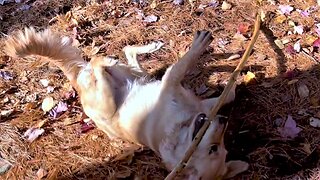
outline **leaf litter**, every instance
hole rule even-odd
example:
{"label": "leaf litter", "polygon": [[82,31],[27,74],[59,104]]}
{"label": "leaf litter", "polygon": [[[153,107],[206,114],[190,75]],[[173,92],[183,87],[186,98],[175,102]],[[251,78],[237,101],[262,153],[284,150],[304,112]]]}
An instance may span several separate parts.
{"label": "leaf litter", "polygon": [[[195,29],[201,29],[208,27],[210,21],[213,21],[213,24],[217,23],[217,26],[224,26],[214,21],[215,18],[210,18],[210,21],[207,21],[204,23],[201,21],[201,18],[205,20],[207,17],[210,17],[214,10],[215,16],[223,17],[225,19],[223,21],[229,21],[231,11],[235,11],[238,12],[241,3],[232,4],[232,8],[223,12],[220,8],[210,8],[210,6],[207,6],[211,1],[202,2],[192,1],[195,6],[193,7],[203,7],[203,13],[198,20],[196,16],[192,15],[192,18],[190,18],[190,9],[187,8],[190,7],[190,2],[185,1],[184,5],[174,5],[173,0],[166,4],[160,4],[158,0],[153,10],[150,10],[150,3],[146,1],[128,1],[128,5],[123,4],[120,7],[122,6],[131,8],[131,4],[134,6],[132,9],[139,9],[143,15],[138,21],[135,17],[135,10],[132,10],[134,13],[124,18],[131,18],[131,15],[135,19],[130,26],[122,26],[122,18],[127,14],[126,10],[114,9],[109,12],[106,12],[106,7],[113,8],[114,4],[118,3],[116,1],[105,1],[105,4],[111,4],[102,8],[103,11],[100,12],[104,12],[104,17],[106,19],[101,18],[98,20],[94,17],[103,13],[95,13],[95,15],[88,15],[83,12],[87,11],[96,12],[86,7],[79,10],[82,17],[87,18],[89,17],[93,19],[83,21],[81,19],[76,18],[78,12],[73,12],[72,18],[69,20],[68,25],[70,29],[66,30],[62,28],[61,22],[58,22],[57,25],[60,26],[58,29],[59,31],[64,31],[68,33],[73,33],[72,31],[75,31],[73,41],[78,41],[78,45],[81,47],[86,46],[86,43],[91,44],[91,35],[94,39],[96,36],[90,31],[95,28],[103,27],[99,24],[99,21],[111,27],[103,28],[101,29],[103,32],[110,31],[110,34],[104,36],[107,36],[107,40],[113,43],[105,49],[101,49],[98,51],[95,49],[94,54],[108,53],[116,54],[122,50],[120,48],[123,47],[125,44],[141,44],[156,39],[174,39],[175,44],[178,44],[186,39],[190,38],[190,35]],[[276,38],[279,38],[284,47],[281,49],[286,50],[287,47],[292,47],[294,52],[291,53],[298,56],[291,57],[288,59],[288,69],[294,69],[291,67],[293,63],[289,62],[293,60],[291,58],[301,57],[302,48],[305,48],[302,40],[307,33],[317,34],[317,26],[308,27],[296,20],[294,16],[296,13],[294,9],[283,14],[282,21],[277,27],[272,27],[273,32],[274,31]],[[296,80],[293,70],[288,70],[284,79],[283,82],[275,82],[270,80],[269,85],[261,86],[262,88],[268,88],[268,90],[255,96],[259,101],[256,101],[254,99],[249,99],[248,101],[254,101],[257,104],[257,107],[262,104],[264,106],[264,103],[269,104],[267,102],[269,99],[272,99],[274,94],[278,98],[277,92],[279,94],[283,92],[278,92],[279,86],[284,87],[287,83]],[[232,31],[231,36],[228,34],[229,30],[223,31],[224,34],[218,32],[215,38],[219,38],[230,41],[226,43],[220,43],[223,44],[223,51],[227,53],[232,52],[233,55],[236,51],[230,51],[230,47],[232,47],[235,40],[241,40],[241,47],[234,48],[238,50],[245,47],[248,38],[245,33],[241,34],[241,33],[237,33],[241,35],[234,39],[231,38],[236,33],[239,24],[249,22],[251,23],[252,19],[248,18],[245,20],[239,16],[236,18],[240,20],[237,22],[236,21],[232,22]],[[67,139],[68,142],[76,141],[78,144],[82,143],[81,140],[89,144],[89,146],[82,144],[82,146],[87,147],[85,149],[82,149],[82,153],[93,153],[92,149],[94,145],[90,141],[85,141],[84,138],[92,134],[98,133],[94,130],[89,132],[88,134],[84,134],[80,136],[81,140],[74,131],[72,131],[74,134],[71,133],[69,134],[70,127],[61,127],[67,130],[61,132],[66,133],[65,135],[58,138]],[[256,69],[256,65],[262,63],[264,67],[269,68],[270,64],[267,63],[273,62],[269,60],[278,58],[268,53],[268,60],[261,62],[254,61],[254,63],[248,65],[250,69],[255,75],[258,70]],[[126,170],[113,170],[119,167],[116,167],[109,171],[115,173],[125,174],[122,176],[126,177],[133,172],[140,173],[140,170],[137,170],[130,166],[130,169]],[[169,64],[172,63],[169,59],[174,59],[175,56],[170,54],[175,54],[172,52],[166,52],[166,55],[160,53],[160,61],[157,61],[157,63],[163,61],[165,59],[165,62]],[[299,34],[298,31],[294,34],[290,34],[289,31],[294,31],[294,26],[288,26],[288,21],[292,20],[295,24],[303,26],[303,34]],[[61,92],[59,90],[59,86],[51,88],[51,95],[56,100],[61,99],[62,94],[68,91]],[[70,103],[70,101],[76,101],[76,93],[70,93],[70,97],[62,97],[63,101],[60,102],[67,102],[67,104],[72,104],[72,106],[75,104],[79,105],[77,102]],[[272,107],[275,109],[268,113],[268,119],[278,114],[285,113],[280,111],[277,105],[272,104]],[[250,158],[252,167],[257,168],[259,171],[257,175],[258,178],[260,175],[259,172],[266,172],[254,164],[254,157],[256,153],[260,155],[262,153],[252,152]],[[158,19],[155,21],[143,23],[145,17],[144,14],[157,15]],[[203,74],[214,77],[210,77],[209,84],[214,84],[216,75],[212,75],[212,72],[209,73],[210,75],[205,71],[200,74],[199,77],[195,77],[200,79],[203,78]],[[103,152],[103,148],[111,148],[107,145],[103,146],[104,143],[100,141],[100,138],[96,139],[97,143],[99,143],[99,146],[94,147],[97,151]],[[154,167],[159,167],[159,165],[148,166],[148,170],[142,170],[143,173],[156,172],[152,174],[159,174],[162,169],[154,171]],[[166,28],[164,28],[166,32],[163,35],[157,26],[162,23],[160,20],[165,19],[166,22]],[[223,63],[215,61],[220,66],[221,64],[222,68],[229,66],[231,67],[237,64],[233,62]],[[156,159],[156,161],[149,160],[154,156],[146,156],[148,159],[143,159],[143,163],[156,162],[159,164],[159,159]],[[97,156],[97,157],[107,156],[104,153],[99,156],[95,154],[85,155],[82,156],[82,159],[86,159],[87,157],[91,157]],[[296,42],[301,39],[300,46],[300,52],[298,52],[293,47]],[[81,163],[83,161],[75,160],[71,158],[73,162],[77,162],[77,166],[79,165],[79,167],[76,167],[80,169],[87,166],[82,166],[83,164]],[[180,22],[183,22],[187,19],[194,19],[192,25],[189,26],[188,23],[183,23],[183,25],[180,25]],[[45,143],[44,140],[49,142],[48,143],[52,143],[47,138],[50,138],[49,135],[39,140],[39,143]],[[175,36],[175,32],[172,29],[178,29],[180,30],[177,34],[179,34],[179,32],[184,31],[185,32],[178,37]],[[150,29],[145,30],[145,24],[148,24],[146,26],[153,26],[148,28],[155,29],[156,32],[161,34],[157,34],[150,31]],[[271,171],[278,167],[277,166],[269,166],[269,164],[263,164],[264,161],[261,161],[263,165],[271,169]],[[101,43],[106,43],[104,42],[106,39],[99,40],[97,41],[96,47],[101,47]],[[69,169],[61,170],[59,169],[59,174],[68,174]],[[73,113],[66,113],[68,117],[67,118],[77,119],[80,116],[72,117]],[[309,86],[309,82],[305,84],[310,88],[309,96],[312,93],[315,87]],[[67,165],[68,162],[61,162],[64,169],[64,168],[73,166],[69,164]],[[283,38],[289,36],[291,38],[290,42],[284,43]],[[147,64],[148,68],[154,69],[154,68],[158,68],[157,65],[151,64]],[[249,86],[245,88],[252,93],[258,92],[258,90],[253,90]],[[276,5],[284,2],[268,1],[269,4]],[[168,4],[173,4],[173,8],[169,11],[166,9]],[[305,18],[305,12],[302,12],[303,10],[298,14],[301,18]],[[214,49],[213,53],[219,53],[221,49],[215,48],[215,45],[213,45]],[[257,44],[254,50],[261,51],[261,49],[259,49],[261,46],[260,44]],[[38,119],[45,117],[49,114],[51,116],[50,113],[44,115],[40,113]],[[294,87],[294,93],[300,97],[299,93],[298,94],[296,86],[291,86]],[[28,76],[28,80],[24,82],[28,82],[34,80],[32,76]],[[39,96],[37,100],[30,98],[30,100],[39,101],[39,99],[43,99],[42,94]],[[283,35],[278,35],[276,30],[281,29]],[[48,112],[52,111],[57,106],[59,101],[56,101],[56,104]],[[294,2],[290,2],[291,7],[301,7],[294,4]],[[294,102],[293,107],[295,109],[301,107]],[[309,13],[309,17],[313,17],[314,15],[312,11],[307,11]],[[222,73],[225,73],[224,75],[218,77],[225,78],[226,71],[224,68]],[[218,1],[212,1],[219,5],[215,5],[213,7],[220,7]],[[53,131],[53,134],[58,134],[59,130],[58,129]],[[67,156],[70,158],[67,154],[61,154],[60,157],[66,157]],[[136,26],[141,26],[141,23],[144,24],[143,28],[136,28]],[[128,167],[127,164],[121,164],[120,167]],[[83,37],[87,32],[90,36],[84,38]],[[261,96],[263,95],[268,100],[260,100],[263,99]],[[73,107],[69,107],[67,111],[72,111]],[[255,114],[249,116],[255,120]],[[296,157],[289,153],[288,155],[292,158]],[[316,40],[310,44],[311,47],[313,44],[316,44]],[[263,48],[268,49],[265,42]],[[59,84],[57,82],[51,82],[53,85]],[[259,121],[259,125],[264,125],[262,121]],[[32,108],[32,111],[37,111],[37,108]],[[121,147],[117,147],[114,151],[121,149]],[[71,137],[76,136],[77,138],[72,139],[67,136]],[[106,23],[105,19],[110,20],[110,22]],[[122,34],[125,34],[127,37],[123,38]],[[270,70],[267,72],[272,75],[272,72]],[[306,12],[307,8],[301,8]],[[175,50],[175,45],[172,47],[172,50]],[[85,121],[83,124],[91,124]],[[77,124],[75,128],[79,128],[79,124]],[[103,134],[101,140],[105,140]],[[114,164],[119,164],[117,161],[114,161]],[[92,22],[92,24],[89,26],[86,25],[86,23],[90,24]],[[9,80],[15,82],[14,78]],[[202,89],[206,89],[205,86],[202,86]],[[268,150],[272,149],[271,147],[267,147]],[[132,162],[136,166],[134,159]],[[98,147],[103,146],[102,150]],[[239,11],[243,17],[242,11]],[[70,125],[71,129],[73,128],[73,125]],[[174,18],[170,18],[170,16],[174,16]],[[314,53],[311,49],[310,53]],[[193,85],[199,87],[198,84]],[[165,12],[171,15],[166,15]],[[211,23],[210,28],[213,28]],[[213,64],[208,64],[209,67]],[[261,83],[264,83],[264,78]],[[77,110],[76,113],[82,110]],[[176,17],[174,13],[178,14]],[[174,22],[174,25],[171,24],[170,23]],[[86,42],[88,38],[90,41]],[[139,163],[137,166],[141,167]],[[57,154],[60,152],[55,151]],[[150,1],[150,2],[156,2],[156,1]],[[125,29],[131,29],[126,31]],[[264,54],[266,51],[262,51]],[[47,125],[43,125],[40,128]],[[231,154],[234,150],[231,150]],[[75,151],[69,151],[75,153]],[[109,154],[111,151],[108,150]],[[310,28],[312,32],[309,31]],[[143,37],[141,35],[146,35]],[[199,83],[199,85],[204,83]],[[290,90],[288,90],[289,95]],[[35,146],[37,142],[34,143]],[[53,148],[48,146],[48,148]],[[39,152],[39,157],[41,153]],[[42,157],[47,157],[47,155]],[[96,159],[95,161],[100,161]],[[33,169],[38,169],[39,167]],[[270,174],[271,177],[273,173]],[[97,5],[94,7],[97,8]],[[32,7],[29,9],[32,10]],[[283,25],[285,28],[282,28]],[[199,91],[202,90],[199,88]],[[41,121],[38,123],[41,124]],[[299,67],[299,63],[297,65]],[[216,69],[221,70],[219,68]],[[287,93],[287,91],[283,91]],[[60,113],[66,112],[64,111]],[[25,125],[23,127],[27,127]],[[53,127],[56,128],[55,125]],[[84,125],[84,127],[88,125]],[[75,154],[79,156],[79,154]],[[91,160],[87,160],[91,162]],[[300,102],[299,100],[296,101]]]}
{"label": "leaf litter", "polygon": [[296,121],[293,119],[291,115],[288,115],[288,116],[283,127],[278,127],[278,132],[279,132],[281,137],[286,138],[290,138],[292,139],[298,136],[298,134],[303,130],[299,127],[297,127]]}

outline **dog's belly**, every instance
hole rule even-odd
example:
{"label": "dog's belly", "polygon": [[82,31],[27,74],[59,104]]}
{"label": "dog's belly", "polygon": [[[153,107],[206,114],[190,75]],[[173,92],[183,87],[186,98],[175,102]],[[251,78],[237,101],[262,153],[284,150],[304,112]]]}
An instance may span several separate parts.
{"label": "dog's belly", "polygon": [[149,119],[148,116],[152,116],[152,113],[159,99],[161,87],[161,81],[155,81],[144,85],[141,85],[137,83],[133,83],[130,91],[127,97],[122,105],[119,110],[119,125],[127,134],[131,136],[130,139],[139,143],[146,145],[145,136],[144,134],[146,121]]}

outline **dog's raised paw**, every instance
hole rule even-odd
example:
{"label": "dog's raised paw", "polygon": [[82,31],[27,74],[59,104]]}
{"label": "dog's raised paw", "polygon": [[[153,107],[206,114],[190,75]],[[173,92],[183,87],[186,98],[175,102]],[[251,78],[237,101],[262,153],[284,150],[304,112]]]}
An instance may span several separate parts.
{"label": "dog's raised paw", "polygon": [[148,48],[150,48],[149,50],[149,54],[150,53],[154,52],[160,49],[164,44],[164,43],[160,41],[156,41],[154,42],[153,42],[147,45]]}

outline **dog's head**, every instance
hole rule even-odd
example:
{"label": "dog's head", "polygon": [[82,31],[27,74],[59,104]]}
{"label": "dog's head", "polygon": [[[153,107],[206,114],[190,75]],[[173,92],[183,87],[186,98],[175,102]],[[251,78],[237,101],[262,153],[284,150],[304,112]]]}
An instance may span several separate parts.
{"label": "dog's head", "polygon": [[[227,152],[224,145],[224,135],[227,125],[227,119],[222,116],[217,116],[215,121],[211,123],[203,138],[191,157],[187,165],[181,174],[181,179],[200,179],[204,180],[217,179],[225,179],[230,178],[248,169],[248,163],[241,161],[232,161],[226,162],[226,158]],[[180,142],[176,144],[174,149],[170,149],[175,152],[170,153],[172,159],[175,159],[175,164],[183,157],[186,150],[192,142],[195,136],[201,128],[203,126],[204,122],[208,120],[205,115],[206,114],[201,113],[196,115],[192,121],[192,124],[189,125],[188,130],[182,128],[179,134],[179,140]],[[169,169],[172,169],[174,165],[173,166],[169,167]]]}
{"label": "dog's head", "polygon": [[[227,127],[227,118],[223,116],[218,115],[214,121],[210,125],[202,140],[193,154],[186,168],[185,174],[189,176],[189,179],[224,179],[232,177],[241,172],[247,170],[248,166],[247,162],[239,161],[233,161],[225,162],[226,158],[227,152],[224,145],[224,134]],[[203,125],[205,121],[207,121],[205,114],[198,114],[194,119],[191,125],[189,133],[192,133],[192,137],[191,142]]]}

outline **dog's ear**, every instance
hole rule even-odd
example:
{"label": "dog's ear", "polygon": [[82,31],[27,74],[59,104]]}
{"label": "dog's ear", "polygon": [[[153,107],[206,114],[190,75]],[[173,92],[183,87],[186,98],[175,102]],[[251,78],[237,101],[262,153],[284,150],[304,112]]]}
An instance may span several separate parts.
{"label": "dog's ear", "polygon": [[234,161],[230,161],[226,163],[226,172],[223,177],[225,179],[227,179],[233,177],[238,174],[247,170],[249,166],[247,162],[242,161],[238,160]]}

